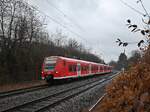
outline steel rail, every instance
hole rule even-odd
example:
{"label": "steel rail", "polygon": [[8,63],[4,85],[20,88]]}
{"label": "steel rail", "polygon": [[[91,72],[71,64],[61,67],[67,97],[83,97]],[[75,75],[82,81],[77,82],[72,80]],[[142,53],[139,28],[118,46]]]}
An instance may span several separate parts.
{"label": "steel rail", "polygon": [[[97,106],[104,98],[107,94],[108,93],[104,93],[97,101],[97,102],[88,109],[90,111],[88,112],[92,112]],[[120,74],[122,72],[118,72],[118,73],[115,74],[117,75],[112,76],[112,79]]]}
{"label": "steel rail", "polygon": [[[108,81],[109,80],[105,81],[105,80],[101,82],[99,82],[97,83],[88,87],[83,89],[83,90],[76,92],[72,94],[59,99],[60,100],[58,100],[51,104],[48,104],[39,109],[38,109],[35,111],[32,112],[41,112],[46,110],[51,107],[51,108],[56,106],[57,105],[58,105],[63,102],[69,99],[74,98],[74,97],[79,95],[80,94],[85,92],[99,85],[99,86],[103,87],[105,84],[103,83]],[[101,84],[103,85],[100,85]]]}
{"label": "steel rail", "polygon": [[25,93],[35,91],[42,89],[44,89],[50,87],[46,84],[43,85],[35,86],[32,87],[19,89],[5,92],[0,92],[0,99],[12,96],[15,96],[16,95]]}
{"label": "steel rail", "polygon": [[14,107],[1,111],[2,112],[10,112],[18,110],[20,110],[20,109],[25,107],[26,106],[30,106],[36,103],[41,102],[44,100],[52,98],[67,92],[71,92],[69,91],[74,90],[85,86],[88,85],[92,84],[94,82],[100,80],[98,79],[93,81],[92,81],[81,85],[76,87],[70,88],[68,90],[68,88],[65,90],[63,90],[60,92],[53,94],[52,95],[41,98],[31,101],[27,102],[23,104],[18,105]]}

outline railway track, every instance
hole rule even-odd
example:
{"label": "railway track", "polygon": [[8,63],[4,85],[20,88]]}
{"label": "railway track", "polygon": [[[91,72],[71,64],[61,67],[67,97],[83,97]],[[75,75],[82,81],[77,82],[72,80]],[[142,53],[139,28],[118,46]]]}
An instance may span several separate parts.
{"label": "railway track", "polygon": [[[93,106],[89,108],[88,111],[91,112],[95,109],[98,104],[102,101],[107,94],[108,93],[104,93],[98,100],[94,105],[91,105]],[[121,72],[118,72],[118,74],[117,72],[115,76],[111,76],[111,77],[115,77],[119,75]]]}
{"label": "railway track", "polygon": [[10,91],[4,92],[0,92],[0,99],[8,97],[17,95],[22,94],[29,92],[37,91],[41,89],[44,89],[50,87],[46,84],[44,85],[36,86],[28,88],[20,89]]}
{"label": "railway track", "polygon": [[19,89],[5,92],[0,92],[0,99],[7,98],[5,97],[10,97],[22,94],[30,92],[39,91],[37,90],[45,89],[51,87],[47,84],[43,84],[45,85],[41,85],[27,88]]}
{"label": "railway track", "polygon": [[110,77],[106,77],[108,78],[102,79],[98,78],[97,80],[93,80],[83,84],[67,88],[66,90],[66,88],[62,90],[55,93],[56,94],[51,94],[48,96],[44,96],[46,97],[39,98],[35,100],[31,100],[27,102],[10,108],[3,110],[0,111],[3,112],[21,112],[19,111],[28,112],[39,112],[49,109],[47,108],[51,108],[66,100],[70,99],[84,92],[89,90],[90,89],[95,87],[96,86],[100,85],[102,86],[106,84],[104,83],[106,83],[113,78],[112,76]]}

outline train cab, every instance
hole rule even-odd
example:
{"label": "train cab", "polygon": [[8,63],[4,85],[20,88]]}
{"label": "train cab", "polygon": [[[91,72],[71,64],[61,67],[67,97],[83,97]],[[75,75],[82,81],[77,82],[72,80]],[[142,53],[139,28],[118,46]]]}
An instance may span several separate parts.
{"label": "train cab", "polygon": [[54,80],[53,79],[55,72],[56,67],[57,59],[56,57],[46,57],[44,60],[42,68],[42,79],[44,79],[48,81],[50,80]]}

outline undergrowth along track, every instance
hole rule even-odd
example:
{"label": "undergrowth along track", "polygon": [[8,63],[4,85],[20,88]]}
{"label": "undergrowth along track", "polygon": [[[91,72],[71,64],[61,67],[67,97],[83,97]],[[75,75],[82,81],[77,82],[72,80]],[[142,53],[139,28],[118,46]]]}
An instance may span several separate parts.
{"label": "undergrowth along track", "polygon": [[39,91],[37,90],[48,88],[49,87],[48,84],[43,84],[45,85],[41,85],[27,88],[19,89],[5,92],[0,92],[0,99],[3,98],[4,98],[16,95],[25,93],[35,91]]}
{"label": "undergrowth along track", "polygon": [[53,107],[66,100],[76,96],[92,88],[105,82],[106,82],[112,78],[114,77],[110,77],[110,78],[103,79],[99,80],[101,79],[94,80],[78,86],[72,87],[62,90],[62,91],[48,96],[34,100],[32,100],[23,104],[18,105],[14,107],[1,111],[2,112],[15,112],[17,111],[36,112],[44,110],[50,107]]}

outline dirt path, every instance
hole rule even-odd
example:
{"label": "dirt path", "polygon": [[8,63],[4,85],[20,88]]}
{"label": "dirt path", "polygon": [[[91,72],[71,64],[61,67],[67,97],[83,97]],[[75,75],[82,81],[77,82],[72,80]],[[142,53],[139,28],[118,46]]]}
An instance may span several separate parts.
{"label": "dirt path", "polygon": [[27,88],[35,86],[43,85],[47,83],[43,80],[38,80],[36,81],[30,81],[21,83],[11,84],[4,85],[0,85],[0,92],[5,92],[14,90],[19,89]]}

